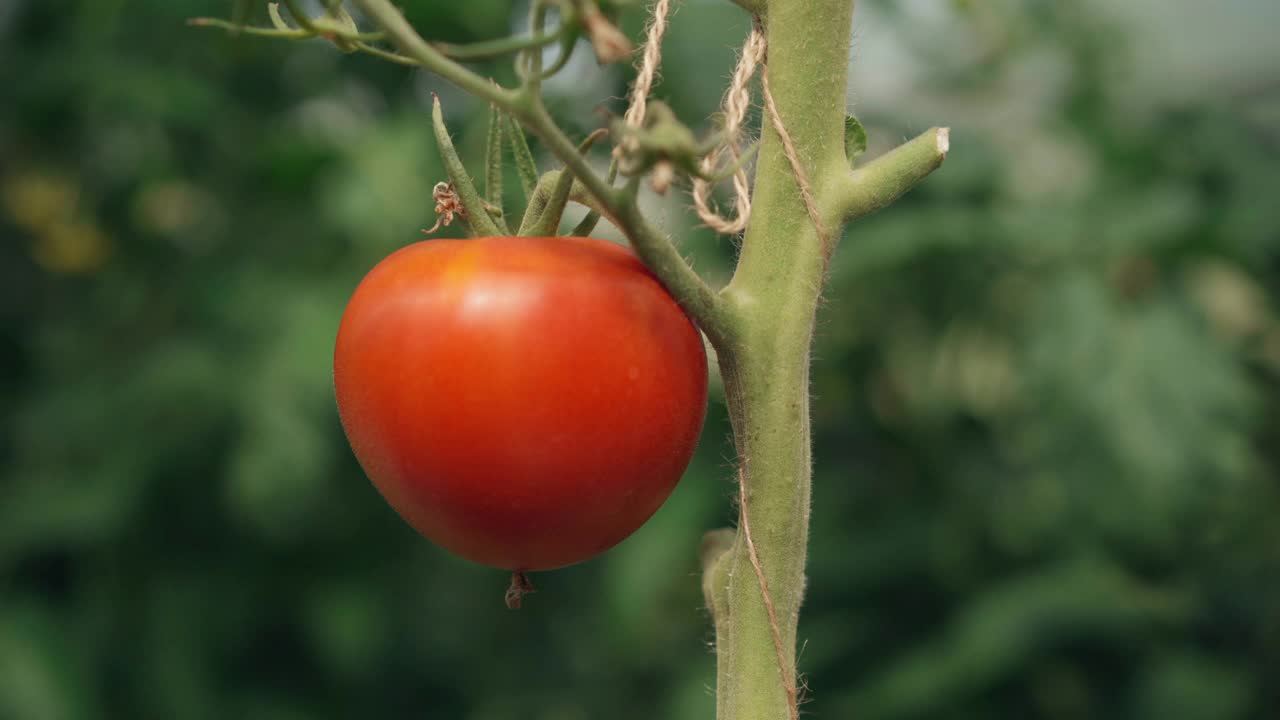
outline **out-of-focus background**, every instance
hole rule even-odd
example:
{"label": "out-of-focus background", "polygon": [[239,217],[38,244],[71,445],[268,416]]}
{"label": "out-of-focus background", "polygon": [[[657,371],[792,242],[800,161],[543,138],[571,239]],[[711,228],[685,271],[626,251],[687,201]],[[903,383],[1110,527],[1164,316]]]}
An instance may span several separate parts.
{"label": "out-of-focus background", "polygon": [[[365,481],[343,438],[332,401],[330,354],[342,306],[364,271],[433,222],[430,187],[443,176],[426,115],[431,90],[440,93],[460,149],[476,160],[483,143],[483,108],[431,77],[324,44],[267,41],[184,27],[190,15],[231,15],[223,0],[0,1],[0,719],[124,718],[426,718],[563,720],[712,717],[714,669],[694,558],[701,533],[731,521],[730,447],[722,397],[714,396],[700,453],[672,500],[636,535],[597,560],[535,578],[541,590],[516,614],[502,607],[505,575],[452,558],[409,531]],[[1019,718],[1161,720],[1273,719],[1280,710],[1280,51],[1275,0],[863,1],[857,11],[850,94],[876,154],[935,123],[953,126],[953,151],[943,169],[897,205],[848,230],[818,327],[814,380],[816,461],[811,576],[800,636],[814,719]],[[748,22],[725,0],[687,0],[672,22],[660,95],[691,123],[713,112]],[[618,111],[629,73],[583,53],[547,90],[558,115],[579,135]],[[525,7],[497,0],[404,1],[409,18],[429,39],[466,42],[520,31]],[[686,195],[650,203],[708,275],[725,278],[734,247],[692,224]]]}

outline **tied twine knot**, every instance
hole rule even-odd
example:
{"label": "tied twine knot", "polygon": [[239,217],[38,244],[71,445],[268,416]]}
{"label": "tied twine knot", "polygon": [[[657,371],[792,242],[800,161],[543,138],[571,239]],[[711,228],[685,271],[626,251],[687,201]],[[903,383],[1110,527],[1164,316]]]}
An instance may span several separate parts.
{"label": "tied twine knot", "polygon": [[[743,124],[751,103],[750,82],[758,66],[765,61],[767,48],[765,36],[757,20],[745,41],[729,87],[722,101],[722,111],[725,141],[701,160],[700,167],[703,177],[694,177],[692,194],[697,214],[704,223],[721,234],[736,234],[745,230],[750,214],[750,188],[745,167],[741,163],[741,139]],[[734,192],[735,217],[731,219],[720,215],[711,207],[709,202],[713,183],[706,179],[716,173],[720,159],[727,150],[730,156],[731,162],[737,166],[732,176]]]}
{"label": "tied twine knot", "polygon": [[[757,69],[761,68],[762,97],[771,126],[778,135],[798,186],[802,202],[824,248],[830,250],[830,235],[821,218],[809,179],[799,159],[797,150],[773,99],[768,79],[766,35],[757,16],[743,46],[721,106],[723,142],[700,160],[701,177],[694,177],[692,196],[697,214],[704,224],[721,234],[734,235],[745,230],[751,214],[750,184],[742,159],[742,138],[746,116],[751,104],[750,86]],[[643,47],[624,120],[629,127],[639,128],[646,117],[648,98],[657,79],[661,60],[661,44],[669,23],[671,0],[657,0],[647,22]],[[712,207],[711,198],[714,182],[710,179],[721,173],[720,163],[726,152],[729,156],[729,166],[734,168],[732,175],[734,217],[726,217]],[[635,146],[637,141],[632,137],[623,143]],[[618,150],[634,150],[633,146]]]}

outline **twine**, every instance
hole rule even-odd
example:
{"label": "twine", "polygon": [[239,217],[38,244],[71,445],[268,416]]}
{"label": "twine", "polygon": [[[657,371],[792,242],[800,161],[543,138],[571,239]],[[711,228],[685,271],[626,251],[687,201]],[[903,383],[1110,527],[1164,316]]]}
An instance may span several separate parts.
{"label": "twine", "polygon": [[784,153],[790,164],[805,208],[822,244],[825,257],[829,257],[831,248],[831,237],[823,222],[815,200],[809,180],[799,160],[798,153],[773,99],[768,81],[768,69],[766,65],[762,73],[762,87],[766,110],[775,131],[782,142]]}
{"label": "twine", "polygon": [[[728,150],[732,163],[738,163],[741,156],[740,137],[743,123],[750,105],[750,81],[758,65],[764,61],[766,53],[765,37],[758,23],[753,23],[752,29],[745,42],[729,87],[722,102],[725,142],[702,159],[700,168],[704,177],[714,174],[722,154]],[[697,215],[708,226],[722,234],[736,234],[745,230],[751,211],[750,192],[746,169],[739,164],[732,177],[735,194],[735,217],[731,219],[721,216],[710,206],[711,182],[698,176],[693,179],[693,198]]]}
{"label": "twine", "polygon": [[668,25],[670,10],[670,0],[657,0],[650,15],[645,32],[646,37],[640,63],[637,69],[637,76],[632,89],[629,106],[624,116],[627,125],[634,128],[639,128],[645,117],[648,97],[656,78],[661,59],[661,43]]}

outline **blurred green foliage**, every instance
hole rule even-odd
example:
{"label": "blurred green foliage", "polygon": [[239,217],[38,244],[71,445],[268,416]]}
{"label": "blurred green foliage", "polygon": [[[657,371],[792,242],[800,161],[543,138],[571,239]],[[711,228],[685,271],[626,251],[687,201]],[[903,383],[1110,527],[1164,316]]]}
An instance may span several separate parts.
{"label": "blurred green foliage", "polygon": [[[439,91],[460,147],[480,168],[485,109],[435,79],[317,43],[279,44],[184,28],[187,16],[230,14],[221,0],[9,0],[0,6],[0,719],[47,720],[90,718],[711,718],[714,669],[696,575],[697,538],[732,518],[728,432],[721,400],[715,397],[700,454],[675,496],[641,532],[598,560],[536,578],[541,590],[516,614],[501,606],[505,576],[449,557],[412,533],[364,481],[344,442],[331,400],[330,352],[342,306],[364,270],[433,222],[430,187],[441,176],[424,100]],[[900,204],[849,229],[819,323],[814,376],[816,471],[811,577],[800,634],[814,717],[904,720],[915,718],[1269,719],[1280,709],[1280,324],[1276,315],[1280,268],[1280,50],[1254,40],[1280,16],[1269,1],[1130,3],[866,1],[859,9],[851,96],[875,154],[933,122],[955,126],[946,166]],[[690,0],[674,20],[661,95],[689,120],[714,110],[747,20],[728,3]],[[546,88],[559,115],[578,134],[601,124],[623,94],[627,75],[582,56]],[[429,38],[463,42],[518,31],[522,12],[499,0],[441,3],[405,1],[408,16]],[[725,278],[734,247],[691,225],[683,197],[650,200],[708,275]]]}

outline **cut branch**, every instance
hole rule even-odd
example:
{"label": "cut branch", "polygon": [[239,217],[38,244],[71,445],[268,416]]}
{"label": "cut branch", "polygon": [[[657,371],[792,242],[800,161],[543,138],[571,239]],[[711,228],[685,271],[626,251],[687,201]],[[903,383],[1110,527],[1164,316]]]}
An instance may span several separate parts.
{"label": "cut branch", "polygon": [[841,209],[844,220],[850,221],[874,212],[888,205],[911,189],[941,165],[949,150],[949,128],[932,128],[914,139],[846,175],[843,180]]}

